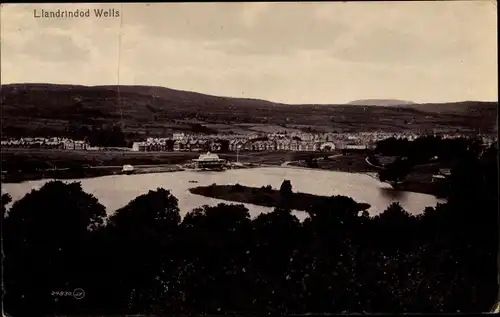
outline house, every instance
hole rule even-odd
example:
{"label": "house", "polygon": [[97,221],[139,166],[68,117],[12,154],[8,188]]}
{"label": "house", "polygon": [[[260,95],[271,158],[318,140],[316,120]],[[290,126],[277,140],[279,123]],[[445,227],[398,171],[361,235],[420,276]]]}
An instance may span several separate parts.
{"label": "house", "polygon": [[198,140],[194,139],[190,139],[192,140],[189,140],[187,146],[189,151],[199,151],[199,144]]}
{"label": "house", "polygon": [[257,151],[265,151],[266,149],[266,145],[264,141],[259,141],[257,142],[256,143]]}
{"label": "house", "polygon": [[88,143],[84,141],[80,141],[68,140],[64,143],[64,148],[70,150],[86,150],[88,145]]}
{"label": "house", "polygon": [[180,141],[185,139],[185,137],[186,137],[184,133],[174,133],[172,139],[176,141]]}
{"label": "house", "polygon": [[265,149],[268,151],[275,151],[276,149],[276,143],[272,141],[265,141]]}
{"label": "house", "polygon": [[143,152],[147,150],[146,143],[144,142],[133,142],[132,149],[132,151],[138,151]]}
{"label": "house", "polygon": [[451,174],[451,169],[447,168],[442,168],[440,169],[439,170],[439,175],[441,175],[445,177],[449,177]]}
{"label": "house", "polygon": [[306,142],[300,141],[298,143],[298,151],[305,151],[306,148],[305,143]]}
{"label": "house", "polygon": [[314,143],[312,142],[306,141],[302,141],[300,145],[301,151],[310,151],[308,152],[314,151]]}
{"label": "house", "polygon": [[280,140],[276,141],[276,149],[279,151],[289,151],[291,149],[291,145],[290,140],[286,140]]}
{"label": "house", "polygon": [[214,142],[210,144],[211,152],[217,152],[221,151],[222,147],[221,143],[217,142]]}
{"label": "house", "polygon": [[187,147],[187,141],[183,140],[176,140],[174,143],[174,151],[186,151]]}
{"label": "house", "polygon": [[198,147],[200,151],[206,152],[210,150],[210,142],[208,140],[204,139],[200,139],[199,141],[198,139]]}
{"label": "house", "polygon": [[245,143],[245,141],[236,139],[235,141],[234,139],[230,141],[229,146],[229,150],[232,151],[236,151],[237,149],[241,149]]}
{"label": "house", "polygon": [[336,145],[332,142],[326,142],[321,144],[319,149],[322,151],[331,151],[336,149]]}
{"label": "house", "polygon": [[322,142],[313,142],[312,147],[313,151],[320,151],[321,143]]}
{"label": "house", "polygon": [[247,141],[243,144],[242,148],[247,151],[251,151],[252,149],[252,142],[248,140],[249,141]]}

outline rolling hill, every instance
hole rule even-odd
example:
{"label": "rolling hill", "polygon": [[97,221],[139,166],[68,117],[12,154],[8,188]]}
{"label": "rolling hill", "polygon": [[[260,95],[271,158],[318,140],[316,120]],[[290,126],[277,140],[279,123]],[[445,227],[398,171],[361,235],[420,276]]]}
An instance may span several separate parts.
{"label": "rolling hill", "polygon": [[361,100],[358,100],[349,102],[348,104],[351,105],[372,106],[398,106],[411,104],[415,104],[414,102],[401,100],[389,99],[365,99]]}
{"label": "rolling hill", "polygon": [[109,125],[123,125],[130,138],[142,138],[146,135],[160,135],[176,131],[192,131],[194,127],[204,127],[207,132],[244,133],[274,129],[287,129],[309,131],[386,131],[431,130],[435,128],[453,130],[480,130],[486,132],[496,127],[498,102],[471,102],[436,104],[410,104],[372,107],[349,104],[339,105],[308,105],[304,104],[290,105],[262,100],[213,96],[198,93],[151,86],[87,86],[44,84],[11,84],[1,85],[2,134],[7,135],[40,135],[62,133],[70,124],[90,126]]}

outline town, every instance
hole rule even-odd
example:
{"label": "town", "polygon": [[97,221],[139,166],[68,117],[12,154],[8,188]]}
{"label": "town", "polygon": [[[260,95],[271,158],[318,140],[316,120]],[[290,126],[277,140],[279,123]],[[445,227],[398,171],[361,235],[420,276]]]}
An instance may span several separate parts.
{"label": "town", "polygon": [[[225,152],[248,151],[282,151],[305,152],[327,151],[348,149],[355,150],[373,149],[378,141],[390,138],[403,138],[411,141],[427,134],[409,133],[382,133],[378,132],[342,133],[303,133],[281,131],[273,133],[259,133],[243,135],[221,134],[196,134],[174,133],[167,137],[148,138],[142,141],[132,142],[131,147],[120,149],[138,152],[158,152],[162,151],[175,152]],[[105,150],[109,148],[91,144],[86,140],[74,140],[69,138],[49,137],[29,137],[25,138],[3,138],[1,142],[2,148],[29,148],[52,149],[81,150]],[[439,133],[435,132],[429,135],[438,136],[445,139],[468,137],[463,134]],[[478,135],[483,141],[484,146],[494,143],[494,137],[487,135]]]}

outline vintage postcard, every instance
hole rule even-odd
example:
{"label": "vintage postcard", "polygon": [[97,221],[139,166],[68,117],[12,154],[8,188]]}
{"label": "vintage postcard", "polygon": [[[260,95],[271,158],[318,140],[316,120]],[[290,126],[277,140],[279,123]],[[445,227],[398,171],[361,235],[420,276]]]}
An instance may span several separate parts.
{"label": "vintage postcard", "polygon": [[495,1],[460,1],[348,2],[75,4],[1,4],[1,163],[4,314],[8,316],[54,315],[291,314],[331,313],[428,313],[491,312],[498,300],[498,143],[497,10]]}

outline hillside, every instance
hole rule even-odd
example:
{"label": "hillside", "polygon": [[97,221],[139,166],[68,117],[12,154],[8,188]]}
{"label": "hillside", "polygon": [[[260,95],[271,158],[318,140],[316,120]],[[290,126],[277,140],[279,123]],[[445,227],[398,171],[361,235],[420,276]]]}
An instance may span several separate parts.
{"label": "hillside", "polygon": [[411,104],[415,104],[414,102],[401,100],[389,99],[365,99],[361,100],[358,100],[349,102],[348,104],[351,105],[372,106],[398,106]]}
{"label": "hillside", "polygon": [[122,124],[131,139],[142,138],[146,135],[161,135],[175,131],[202,131],[206,132],[243,133],[281,129],[311,131],[369,131],[380,130],[387,131],[418,130],[446,128],[451,130],[480,129],[485,132],[496,125],[496,113],[498,103],[470,102],[447,104],[417,104],[398,106],[367,107],[351,105],[292,105],[276,103],[263,100],[210,96],[198,93],[159,87],[141,86],[99,86],[93,87],[70,85],[32,84],[1,85],[2,133],[6,135],[43,135],[61,133],[71,124],[82,126],[118,125]]}

